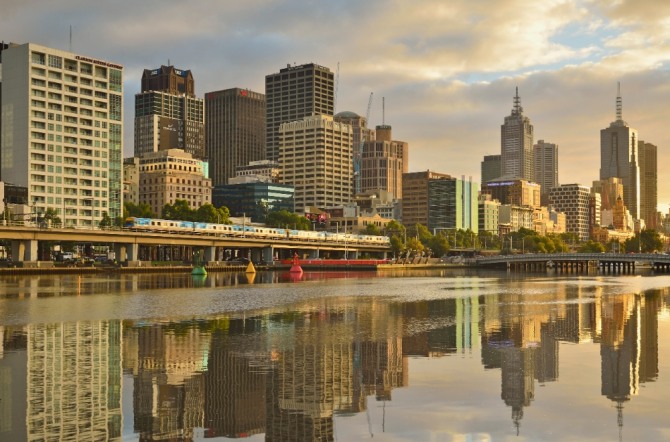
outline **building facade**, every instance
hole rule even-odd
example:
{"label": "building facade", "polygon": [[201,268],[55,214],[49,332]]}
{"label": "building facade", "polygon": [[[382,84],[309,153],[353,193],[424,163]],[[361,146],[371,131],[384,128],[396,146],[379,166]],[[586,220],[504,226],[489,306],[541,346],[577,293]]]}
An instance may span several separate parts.
{"label": "building facade", "polygon": [[514,99],[514,106],[510,115],[505,117],[504,123],[501,127],[501,167],[502,177],[511,178],[520,178],[529,181],[534,181],[533,148],[533,127],[528,117],[523,115],[523,109],[521,106],[517,87]]}
{"label": "building facade", "polygon": [[236,176],[236,169],[249,163],[264,160],[266,155],[265,146],[265,116],[266,109],[265,98],[263,94],[244,89],[235,88],[205,93],[206,131],[205,142],[207,157],[210,165],[211,177],[214,186],[228,184],[230,179]]}
{"label": "building facade", "polygon": [[347,204],[353,200],[352,191],[353,176],[352,153],[353,131],[351,125],[335,122],[331,116],[315,115],[301,120],[282,124],[279,130],[280,141],[279,146],[279,162],[282,168],[281,180],[283,184],[293,185],[295,189],[295,210],[299,212],[304,211],[306,207],[311,206],[322,208]]}
{"label": "building facade", "polygon": [[541,195],[544,205],[548,200],[548,195],[551,188],[559,186],[558,173],[558,146],[553,143],[548,143],[543,140],[539,140],[534,146],[533,150],[534,154],[534,177],[533,181],[541,185]]}
{"label": "building facade", "polygon": [[479,229],[478,218],[478,184],[464,179],[451,178],[447,179],[436,179],[428,181],[428,221],[427,226],[430,231],[435,233],[439,230],[450,230],[455,229],[470,230],[477,234]]}
{"label": "building facade", "polygon": [[488,194],[494,199],[498,200],[502,204],[509,204],[519,206],[529,206],[537,209],[541,204],[541,186],[537,183],[519,179],[508,180],[501,177],[500,179],[492,180],[485,185],[483,185],[481,190],[482,194]]}
{"label": "building facade", "polygon": [[638,154],[638,131],[630,127],[622,118],[622,107],[621,94],[617,95],[617,106],[616,119],[608,128],[600,130],[601,152],[600,180],[615,177],[622,179],[624,194],[624,204],[635,219],[640,219],[640,174]]}
{"label": "building facade", "polygon": [[139,173],[140,171],[140,157],[130,157],[123,160],[123,192],[124,202],[129,202],[135,204],[139,204],[140,198]]}
{"label": "building facade", "polygon": [[270,182],[275,183],[279,182],[281,171],[279,163],[266,160],[259,161],[252,161],[245,165],[241,165],[236,168],[235,177],[229,179],[229,184],[239,184],[245,182]]}
{"label": "building facade", "polygon": [[181,89],[190,90],[193,86],[171,86],[166,89],[144,89],[145,84],[148,87],[159,87],[166,82],[160,79],[165,75],[164,70],[171,72],[170,77],[174,79],[173,83],[177,83],[177,78],[186,77],[182,79],[184,83],[193,82],[192,74],[188,71],[163,66],[159,69],[151,70],[145,70],[142,79],[143,91],[135,95],[134,144],[134,156],[141,156],[147,153],[173,149],[181,149],[199,159],[206,159],[205,139],[204,100],[196,97],[191,93],[177,92]]}
{"label": "building facade", "polygon": [[92,226],[97,224],[105,214],[114,219],[122,216],[123,67],[115,63],[28,43],[20,45],[11,44],[0,48],[1,71],[0,99],[2,107],[0,153],[1,159],[0,176],[2,180],[28,189],[28,202],[37,213],[44,213],[48,208],[54,210],[66,226]]}
{"label": "building facade", "polygon": [[589,219],[590,191],[588,187],[577,184],[565,184],[552,189],[549,194],[550,204],[559,212],[565,213],[566,217],[566,228],[567,232],[576,233],[582,241],[588,240],[590,231]]}
{"label": "building facade", "polygon": [[392,133],[391,126],[385,125],[376,127],[376,139],[363,143],[361,174],[361,186],[362,192],[381,190],[389,192],[397,199],[402,199],[402,180],[403,174],[408,172],[409,158],[408,142],[392,140]]}
{"label": "building facade", "polygon": [[501,155],[486,155],[481,163],[481,186],[485,185],[489,181],[500,178],[502,176],[501,163]]}
{"label": "building facade", "polygon": [[289,65],[277,73],[265,76],[266,116],[266,159],[274,161],[279,160],[280,127],[283,123],[295,121],[316,115],[334,116],[334,76],[329,68],[313,64],[294,66]]}
{"label": "building facade", "polygon": [[294,187],[290,185],[265,182],[232,184],[217,186],[213,189],[213,204],[217,207],[226,206],[229,210],[232,217],[250,217],[251,221],[262,223],[270,212],[282,210],[294,212]]}
{"label": "building facade", "polygon": [[175,95],[185,95],[191,97],[195,97],[195,92],[194,79],[190,70],[185,70],[177,69],[173,66],[166,66],[162,65],[160,68],[151,70],[144,69],[141,81],[141,92],[156,91],[163,91]]}
{"label": "building facade", "polygon": [[402,209],[402,223],[408,226],[419,223],[428,226],[429,210],[429,200],[428,196],[429,182],[432,180],[448,180],[453,179],[451,175],[431,171],[427,171],[406,173],[403,174],[402,187],[402,191],[403,197],[401,205]]}
{"label": "building facade", "polygon": [[490,195],[481,194],[479,198],[478,207],[478,232],[487,232],[496,235],[498,234],[499,219],[500,201],[492,199]]}
{"label": "building facade", "polygon": [[645,222],[647,228],[656,230],[658,226],[658,212],[657,208],[658,198],[657,182],[658,184],[657,146],[640,140],[638,145],[640,176],[640,216]]}
{"label": "building facade", "polygon": [[160,216],[163,208],[166,204],[172,205],[178,200],[185,200],[192,209],[212,202],[211,193],[211,180],[206,177],[203,161],[192,157],[192,155],[179,149],[170,149],[168,150],[145,154],[140,159],[139,173],[140,193],[139,198],[141,203],[145,203],[150,206],[152,211]]}
{"label": "building facade", "polygon": [[351,125],[353,129],[353,156],[354,180],[353,187],[355,196],[365,191],[362,188],[362,163],[363,159],[364,143],[370,142],[376,139],[375,131],[367,127],[367,118],[350,111],[343,111],[334,116],[334,121]]}

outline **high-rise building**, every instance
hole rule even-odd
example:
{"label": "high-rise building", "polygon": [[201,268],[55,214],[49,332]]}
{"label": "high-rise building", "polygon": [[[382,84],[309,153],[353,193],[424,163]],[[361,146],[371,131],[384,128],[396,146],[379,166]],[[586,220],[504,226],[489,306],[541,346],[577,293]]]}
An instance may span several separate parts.
{"label": "high-rise building", "polygon": [[409,154],[408,143],[401,141],[392,141],[391,125],[376,126],[376,139],[365,142],[363,146],[361,166],[361,192],[381,190],[390,192],[395,199],[402,199],[402,175],[408,172],[408,158]]}
{"label": "high-rise building", "polygon": [[603,180],[612,177],[617,177],[622,180],[624,188],[624,204],[635,219],[640,219],[640,174],[638,156],[638,134],[636,129],[630,127],[622,118],[622,100],[619,92],[616,101],[616,119],[608,128],[600,130],[601,150],[601,156],[600,179]]}
{"label": "high-rise building", "polygon": [[298,66],[288,65],[278,73],[267,75],[265,79],[266,111],[266,156],[268,160],[277,161],[279,157],[279,128],[282,123],[290,122],[316,115],[324,115],[333,116],[334,110],[334,75],[328,68],[311,63]]}
{"label": "high-rise building", "polygon": [[93,226],[106,214],[113,219],[122,216],[123,67],[115,63],[28,43],[4,45],[0,49],[0,68],[2,73],[0,98],[2,107],[0,152],[1,162],[0,176],[2,180],[28,189],[28,202],[36,213],[43,213],[48,209],[54,209],[66,226]]}
{"label": "high-rise building", "polygon": [[[156,152],[171,149],[181,149],[199,159],[206,159],[205,140],[204,100],[193,96],[193,78],[190,71],[177,69],[171,66],[163,66],[158,69],[144,71],[142,79],[142,91],[135,95],[134,146],[134,156],[140,156],[150,152]],[[162,88],[160,89],[144,89],[149,88]],[[165,78],[172,79],[167,82]]]}
{"label": "high-rise building", "polygon": [[363,189],[362,168],[364,144],[375,140],[375,131],[367,127],[367,118],[350,111],[344,111],[334,115],[334,121],[351,125],[353,129],[353,154],[354,176],[353,191],[355,196],[366,191],[361,189]]}
{"label": "high-rise building", "polygon": [[501,167],[502,177],[511,178],[520,178],[530,181],[534,181],[533,152],[533,127],[528,117],[524,116],[518,93],[518,88],[516,88],[516,94],[514,98],[514,106],[510,115],[505,117],[504,123],[501,127]]}
{"label": "high-rise building", "polygon": [[238,88],[205,93],[206,133],[205,142],[207,157],[209,161],[212,182],[214,186],[229,184],[229,179],[235,177],[237,167],[246,165],[252,162],[264,160],[266,155],[265,144],[265,96],[260,93]]}
{"label": "high-rise building", "polygon": [[638,145],[640,176],[640,216],[645,222],[646,227],[652,229],[656,229],[658,217],[657,204],[657,184],[658,180],[657,169],[657,146],[643,141],[639,141]]}
{"label": "high-rise building", "polygon": [[545,206],[550,189],[559,185],[558,176],[558,146],[553,143],[549,143],[540,139],[534,147],[534,181],[541,185],[541,195]]}
{"label": "high-rise building", "polygon": [[352,202],[352,191],[353,175],[352,152],[353,131],[351,125],[334,122],[333,116],[315,115],[298,121],[283,123],[279,130],[279,161],[282,167],[281,182],[295,186],[295,210],[300,212],[311,206],[321,208],[343,205]]}
{"label": "high-rise building", "polygon": [[492,180],[500,178],[502,176],[501,167],[501,155],[486,155],[481,163],[481,184],[483,185]]}
{"label": "high-rise building", "polygon": [[550,192],[549,197],[550,203],[557,211],[565,213],[566,217],[566,228],[567,232],[575,233],[579,236],[580,240],[585,241],[589,239],[590,188],[577,184],[565,184],[554,188]]}

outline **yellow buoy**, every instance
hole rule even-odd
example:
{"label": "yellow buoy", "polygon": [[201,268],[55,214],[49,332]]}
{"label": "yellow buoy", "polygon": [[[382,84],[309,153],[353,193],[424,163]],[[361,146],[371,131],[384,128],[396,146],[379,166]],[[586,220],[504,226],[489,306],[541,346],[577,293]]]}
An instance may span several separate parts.
{"label": "yellow buoy", "polygon": [[248,265],[245,273],[256,273],[255,267],[254,266],[252,262],[250,261]]}

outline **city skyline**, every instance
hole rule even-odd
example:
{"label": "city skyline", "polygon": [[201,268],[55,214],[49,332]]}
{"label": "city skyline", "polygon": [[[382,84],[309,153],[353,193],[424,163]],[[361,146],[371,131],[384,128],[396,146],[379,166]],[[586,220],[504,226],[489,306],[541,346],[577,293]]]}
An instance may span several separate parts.
{"label": "city skyline", "polygon": [[[575,183],[588,186],[599,177],[600,150],[599,133],[615,119],[617,84],[620,80],[624,119],[639,132],[640,139],[658,146],[658,165],[667,164],[670,135],[664,128],[664,104],[670,97],[668,63],[670,33],[662,24],[670,14],[670,7],[652,2],[621,1],[611,7],[600,1],[571,1],[525,5],[511,1],[474,4],[429,2],[383,6],[377,3],[341,2],[335,5],[286,2],[237,5],[200,1],[187,4],[155,7],[150,0],[139,5],[85,5],[64,0],[56,4],[40,1],[5,6],[0,22],[5,42],[26,43],[30,42],[115,62],[124,66],[125,135],[124,156],[132,155],[132,97],[140,91],[142,71],[167,63],[194,72],[197,98],[208,92],[237,87],[263,92],[265,76],[289,64],[315,63],[330,68],[337,76],[336,112],[351,111],[364,115],[370,91],[375,93],[369,126],[385,123],[394,127],[394,136],[411,144],[409,171],[431,170],[480,180],[480,163],[484,155],[499,154],[499,128],[510,109],[516,86],[537,138],[560,145],[560,184]],[[659,166],[658,194],[659,210],[667,214],[670,197],[670,176]],[[146,15],[152,14],[151,26],[147,26]],[[325,18],[336,26],[322,26]]]}

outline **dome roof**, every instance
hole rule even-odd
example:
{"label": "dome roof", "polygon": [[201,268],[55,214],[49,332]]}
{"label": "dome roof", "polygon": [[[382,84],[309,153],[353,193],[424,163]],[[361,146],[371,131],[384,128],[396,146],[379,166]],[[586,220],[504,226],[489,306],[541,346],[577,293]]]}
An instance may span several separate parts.
{"label": "dome roof", "polygon": [[360,115],[356,114],[355,112],[349,111],[343,111],[338,113],[334,116],[337,118],[346,119],[351,119],[360,118]]}

